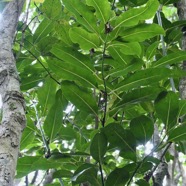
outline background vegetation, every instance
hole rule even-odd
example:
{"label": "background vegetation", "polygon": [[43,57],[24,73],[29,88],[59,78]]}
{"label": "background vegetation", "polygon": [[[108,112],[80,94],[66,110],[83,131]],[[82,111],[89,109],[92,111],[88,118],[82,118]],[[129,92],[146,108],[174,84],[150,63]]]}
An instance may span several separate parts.
{"label": "background vegetation", "polygon": [[186,21],[179,21],[176,10],[173,4],[177,0],[121,0],[117,1],[107,0],[46,0],[42,3],[28,1],[20,20],[15,39],[14,51],[17,61],[17,66],[21,79],[21,88],[25,96],[27,107],[27,126],[23,133],[20,150],[20,156],[17,167],[17,178],[25,178],[26,185],[72,185],[112,186],[135,185],[145,186],[162,184],[165,177],[167,184],[184,185],[184,169],[185,151],[186,127],[185,123],[186,101],[181,99],[179,95],[179,80],[186,75],[181,68],[181,62],[186,59],[186,52],[182,51],[180,45]]}

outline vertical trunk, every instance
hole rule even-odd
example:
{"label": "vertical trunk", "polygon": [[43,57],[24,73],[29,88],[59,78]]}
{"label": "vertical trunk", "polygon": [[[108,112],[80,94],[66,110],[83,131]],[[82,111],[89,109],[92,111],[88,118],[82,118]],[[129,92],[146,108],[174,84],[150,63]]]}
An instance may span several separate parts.
{"label": "vertical trunk", "polygon": [[2,121],[0,127],[0,186],[12,186],[14,178],[17,160],[19,151],[19,147],[21,135],[26,123],[25,115],[24,110],[24,100],[22,95],[20,91],[20,83],[18,74],[16,69],[15,60],[12,51],[12,46],[17,24],[20,13],[25,0],[11,0],[6,6],[3,11],[2,15],[0,19],[0,93],[2,97],[3,106],[2,111],[3,112]]}
{"label": "vertical trunk", "polygon": [[[178,15],[180,20],[186,20],[186,0],[180,0],[177,4],[178,11]],[[182,99],[186,99],[186,77],[185,77],[180,80],[180,84],[179,88],[181,97]],[[182,49],[185,50],[186,50],[186,36],[184,33],[182,41]],[[186,61],[184,61],[183,64],[183,69],[186,70]]]}
{"label": "vertical trunk", "polygon": [[[178,11],[178,15],[180,20],[186,20],[186,0],[181,0],[177,3],[176,3]],[[186,99],[186,77],[185,77],[180,80],[179,91],[182,99]],[[179,168],[181,173],[182,179],[182,185],[185,186],[186,186],[186,181],[185,172],[183,170],[181,164]],[[184,32],[182,40],[182,49],[185,50],[186,50],[186,35]],[[183,64],[183,70],[186,70],[186,61],[184,61]],[[185,28],[183,30],[185,33]],[[178,161],[179,163],[179,160]]]}

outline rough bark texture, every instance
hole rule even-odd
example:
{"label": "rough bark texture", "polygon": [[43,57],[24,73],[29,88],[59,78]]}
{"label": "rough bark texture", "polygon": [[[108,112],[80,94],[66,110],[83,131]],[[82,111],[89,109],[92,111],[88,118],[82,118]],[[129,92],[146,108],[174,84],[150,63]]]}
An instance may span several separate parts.
{"label": "rough bark texture", "polygon": [[[177,4],[178,11],[178,15],[180,20],[186,20],[186,0],[180,0]],[[182,99],[186,99],[186,77],[185,77],[180,80],[180,84],[179,88],[181,97]],[[184,33],[182,41],[182,49],[185,50],[186,50],[186,34]],[[186,70],[186,61],[184,61],[183,64],[183,69]]]}
{"label": "rough bark texture", "polygon": [[18,74],[16,69],[15,60],[13,55],[12,50],[13,41],[19,16],[21,12],[25,0],[11,0],[6,6],[3,11],[2,15],[0,19],[0,93],[2,97],[3,106],[2,111],[3,115],[0,127],[0,186],[13,186],[13,183],[16,167],[19,150],[19,146],[22,132],[25,126],[26,122],[24,108],[24,101],[23,96],[20,90],[20,82]]}

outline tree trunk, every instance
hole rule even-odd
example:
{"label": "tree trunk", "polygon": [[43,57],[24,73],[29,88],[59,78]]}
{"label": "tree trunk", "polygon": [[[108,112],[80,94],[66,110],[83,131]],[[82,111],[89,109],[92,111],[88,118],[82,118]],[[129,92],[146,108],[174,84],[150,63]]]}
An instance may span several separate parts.
{"label": "tree trunk", "polygon": [[3,11],[2,15],[0,19],[0,93],[2,97],[2,111],[3,115],[0,127],[0,186],[13,186],[13,183],[16,167],[19,150],[21,135],[26,123],[25,112],[24,99],[22,94],[20,90],[20,82],[16,67],[15,60],[14,55],[13,57],[12,47],[18,20],[20,14],[25,0],[11,0],[6,6]]}
{"label": "tree trunk", "polygon": [[[178,11],[178,15],[180,20],[186,20],[186,0],[180,0],[177,4]],[[179,91],[182,99],[186,99],[186,77],[185,77],[181,79],[180,82]],[[186,50],[186,36],[184,33],[182,41],[182,49],[185,50]],[[184,61],[183,64],[183,69],[186,70],[186,61]]]}

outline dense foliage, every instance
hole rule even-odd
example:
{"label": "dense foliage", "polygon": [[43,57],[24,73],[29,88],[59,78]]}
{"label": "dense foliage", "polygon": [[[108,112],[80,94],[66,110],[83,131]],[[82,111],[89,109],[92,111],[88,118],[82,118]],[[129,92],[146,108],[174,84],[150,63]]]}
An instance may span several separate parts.
{"label": "dense foliage", "polygon": [[[172,7],[175,0],[136,0],[131,1],[93,0],[45,0],[43,4],[30,3],[25,9],[16,34],[14,50],[17,61],[17,66],[21,79],[21,88],[25,96],[27,107],[27,126],[23,133],[21,144],[21,151],[17,167],[17,178],[21,178],[35,171],[53,169],[53,183],[47,185],[78,185],[82,183],[95,186],[104,185],[109,186],[130,185],[134,183],[143,186],[152,184],[152,175],[161,161],[170,162],[175,157],[167,150],[174,141],[177,152],[185,153],[186,126],[183,121],[186,110],[186,101],[179,98],[178,86],[180,78],[186,75],[180,68],[180,62],[186,58],[186,52],[181,51],[179,43],[182,37],[181,27],[185,24],[185,21],[177,21],[175,14],[167,17],[161,9]],[[146,153],[147,144],[154,144],[151,153]],[[161,152],[161,157],[155,156],[154,152]],[[159,141],[155,139],[154,135],[160,135]]]}

